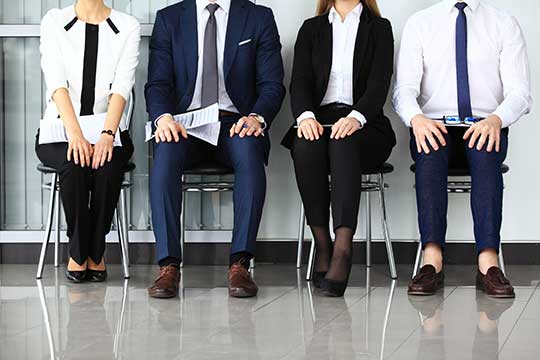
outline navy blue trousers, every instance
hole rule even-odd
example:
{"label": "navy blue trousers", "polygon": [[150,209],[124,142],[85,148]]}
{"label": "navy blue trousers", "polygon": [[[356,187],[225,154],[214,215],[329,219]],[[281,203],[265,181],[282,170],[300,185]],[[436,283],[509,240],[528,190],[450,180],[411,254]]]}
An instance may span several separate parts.
{"label": "navy blue trousers", "polygon": [[500,231],[502,222],[503,178],[501,167],[506,156],[508,147],[508,132],[505,128],[501,133],[500,152],[488,152],[484,149],[480,151],[468,148],[468,144],[462,139],[467,128],[457,127],[447,127],[449,133],[445,137],[447,145],[434,152],[432,147],[430,154],[418,153],[414,136],[411,131],[410,151],[416,164],[416,186],[418,221],[422,244],[435,243],[444,248],[447,228],[447,218],[448,196],[447,188],[449,167],[461,169],[468,167],[471,175],[472,186],[471,193],[471,206],[474,225],[474,234],[478,253],[486,249],[494,249],[498,252],[500,241]]}
{"label": "navy blue trousers", "polygon": [[233,200],[234,204],[234,226],[231,254],[246,252],[255,256],[256,240],[264,204],[266,189],[265,158],[264,138],[248,137],[241,138],[237,136],[230,138],[229,133],[230,128],[237,118],[221,118],[222,124],[219,142],[217,148],[195,138],[182,139],[178,142],[154,144],[154,161],[150,181],[150,189],[153,225],[157,246],[157,261],[170,257],[181,259],[180,240],[180,220],[182,192],[181,187],[181,178],[184,170],[192,168],[201,162],[212,160],[234,169],[235,181]]}

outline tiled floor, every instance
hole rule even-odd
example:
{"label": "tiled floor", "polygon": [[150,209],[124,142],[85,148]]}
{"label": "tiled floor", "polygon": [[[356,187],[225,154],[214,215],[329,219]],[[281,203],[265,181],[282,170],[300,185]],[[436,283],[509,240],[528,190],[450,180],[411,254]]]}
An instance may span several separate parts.
{"label": "tiled floor", "polygon": [[188,267],[183,270],[183,289],[181,298],[173,300],[157,300],[148,298],[146,289],[156,271],[151,266],[133,266],[131,280],[123,281],[119,267],[111,267],[107,284],[70,284],[64,279],[63,269],[46,268],[43,281],[34,280],[35,266],[0,265],[0,359],[90,359],[94,360],[125,359],[133,360],[206,359],[311,359],[387,359],[522,360],[540,359],[540,267],[508,266],[509,276],[517,287],[516,301],[490,300],[473,288],[475,268],[471,267],[447,267],[447,288],[437,296],[428,298],[409,298],[405,292],[410,267],[399,267],[400,281],[394,282],[388,278],[385,266],[374,266],[369,273],[361,266],[354,266],[350,287],[343,299],[324,298],[312,290],[293,266],[259,264],[255,270],[255,277],[261,289],[257,299],[229,299],[225,285],[225,269],[220,267]]}

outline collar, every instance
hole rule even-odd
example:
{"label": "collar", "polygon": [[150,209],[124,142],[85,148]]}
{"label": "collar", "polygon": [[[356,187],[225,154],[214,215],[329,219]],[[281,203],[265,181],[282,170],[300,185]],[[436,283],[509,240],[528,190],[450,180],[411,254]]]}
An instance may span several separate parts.
{"label": "collar", "polygon": [[[361,16],[363,8],[363,6],[361,2],[347,15],[346,20],[350,17],[353,17],[355,20],[360,21]],[[341,18],[335,7],[332,7],[330,11],[328,16],[330,24],[332,24],[334,20],[341,20]]]}
{"label": "collar", "polygon": [[[449,12],[452,12],[453,10],[457,10],[455,6],[457,2],[460,2],[457,0],[443,0],[444,6]],[[477,8],[478,8],[480,4],[480,0],[465,0],[465,1],[472,12],[475,12]]]}
{"label": "collar", "polygon": [[[230,8],[231,4],[231,0],[216,0],[214,3],[218,4],[221,9],[225,11],[228,15]],[[207,0],[196,0],[197,9],[198,13],[202,13],[206,8],[206,6],[212,3],[211,1]]]}

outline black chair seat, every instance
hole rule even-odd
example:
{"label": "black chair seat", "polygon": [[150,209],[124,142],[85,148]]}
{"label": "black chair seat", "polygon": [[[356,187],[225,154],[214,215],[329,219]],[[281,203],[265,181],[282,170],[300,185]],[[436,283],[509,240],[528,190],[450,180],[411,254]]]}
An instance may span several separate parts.
{"label": "black chair seat", "polygon": [[391,173],[394,171],[394,167],[392,164],[388,163],[384,163],[380,168],[364,170],[363,173],[363,175],[369,175],[386,174]]}
{"label": "black chair seat", "polygon": [[[452,168],[454,169],[449,169],[449,176],[454,176],[458,177],[463,176],[470,176],[470,173],[468,168]],[[510,167],[505,164],[504,163],[501,167],[502,173],[505,174],[509,172],[509,168]],[[416,169],[416,164],[412,164],[410,168],[411,172],[415,173]]]}
{"label": "black chair seat", "polygon": [[211,176],[230,175],[234,174],[234,169],[219,164],[215,162],[204,163],[200,164],[193,168],[184,171],[184,175],[203,176]]}
{"label": "black chair seat", "polygon": [[[54,168],[48,167],[41,163],[37,165],[37,170],[42,173],[45,174],[53,174],[57,172]],[[136,168],[136,164],[130,161],[123,170],[124,173],[129,173],[135,170]]]}

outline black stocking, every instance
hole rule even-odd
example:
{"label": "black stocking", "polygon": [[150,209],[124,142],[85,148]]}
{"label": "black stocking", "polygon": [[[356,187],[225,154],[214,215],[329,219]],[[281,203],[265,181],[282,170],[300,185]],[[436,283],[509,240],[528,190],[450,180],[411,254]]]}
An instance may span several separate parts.
{"label": "black stocking", "polygon": [[352,229],[345,227],[341,227],[335,230],[335,235],[336,237],[330,268],[326,276],[326,279],[342,282],[348,280],[352,261],[352,248],[354,232]]}
{"label": "black stocking", "polygon": [[317,226],[312,226],[311,228],[315,241],[316,246],[315,267],[315,272],[327,272],[329,268],[330,262],[332,255],[332,250],[333,246],[330,232],[329,227]]}

